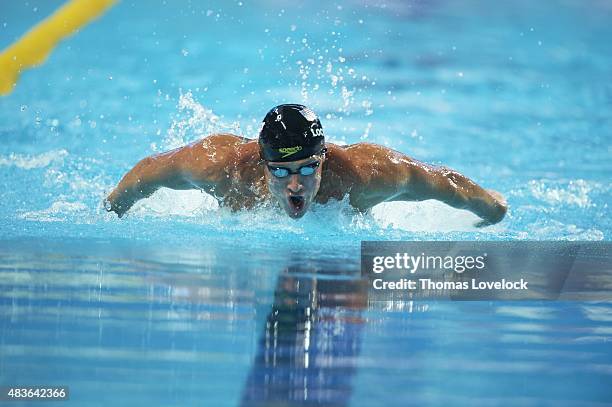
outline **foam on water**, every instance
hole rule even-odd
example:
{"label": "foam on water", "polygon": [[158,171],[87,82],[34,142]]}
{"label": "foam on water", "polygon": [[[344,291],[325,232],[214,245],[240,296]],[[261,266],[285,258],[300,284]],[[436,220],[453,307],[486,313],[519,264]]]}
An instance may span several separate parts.
{"label": "foam on water", "polygon": [[567,181],[568,182],[547,180],[539,181],[533,180],[529,182],[529,189],[532,196],[537,199],[551,205],[558,206],[566,205],[586,208],[593,205],[589,197],[589,193],[595,189],[602,189],[602,184],[590,182],[580,179]]}
{"label": "foam on water", "polygon": [[7,156],[0,156],[0,166],[10,167],[13,166],[18,168],[27,170],[34,169],[43,168],[53,164],[59,164],[63,163],[64,158],[68,156],[68,152],[64,148],[59,150],[54,150],[38,154],[32,155],[12,153]]}
{"label": "foam on water", "polygon": [[86,220],[90,218],[87,205],[81,202],[71,202],[60,199],[60,200],[53,202],[50,208],[38,211],[31,211],[25,212],[19,215],[20,218],[31,221],[50,222],[58,222],[73,221],[76,219]]}
{"label": "foam on water", "polygon": [[[177,148],[211,134],[220,133],[230,133],[239,135],[242,133],[239,121],[227,123],[210,109],[197,102],[190,90],[185,93],[181,91],[178,101],[178,112],[161,143],[160,152]],[[152,147],[154,151],[158,149],[156,143]]]}
{"label": "foam on water", "polygon": [[216,199],[210,195],[197,190],[180,191],[176,191],[166,188],[161,188],[150,197],[135,204],[130,211],[131,216],[143,217],[148,216],[169,217],[174,216],[191,218],[201,216],[206,213],[212,211],[216,211],[220,208]]}

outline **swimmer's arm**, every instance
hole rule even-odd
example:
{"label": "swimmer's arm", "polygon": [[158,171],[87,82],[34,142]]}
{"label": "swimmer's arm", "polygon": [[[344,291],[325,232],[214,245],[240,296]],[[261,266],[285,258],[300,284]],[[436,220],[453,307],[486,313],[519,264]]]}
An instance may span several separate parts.
{"label": "swimmer's arm", "polygon": [[151,195],[157,190],[162,187],[166,187],[174,189],[190,189],[195,187],[186,181],[181,172],[179,162],[182,151],[180,149],[147,157],[138,162],[129,172],[125,174],[114,190],[108,196],[104,202],[106,210],[115,212],[120,218],[138,201]]}
{"label": "swimmer's arm", "polygon": [[454,170],[444,167],[435,167],[411,160],[407,163],[408,171],[408,177],[403,192],[399,197],[405,200],[420,200],[435,199],[443,202],[455,208],[469,210],[483,219],[476,226],[484,226],[500,222],[504,217],[507,211],[507,202],[501,194],[492,190],[486,190],[467,177]]}
{"label": "swimmer's arm", "polygon": [[347,151],[351,154],[351,160],[361,180],[361,188],[356,188],[351,195],[351,203],[360,209],[369,208],[384,201],[419,201],[433,199],[441,201],[456,208],[469,210],[484,220],[476,225],[483,226],[496,223],[503,219],[507,210],[507,204],[502,195],[494,191],[484,189],[468,178],[456,171],[443,167],[431,166],[413,159],[405,155],[382,146],[366,143],[361,143],[350,147]]}
{"label": "swimmer's arm", "polygon": [[[224,153],[223,148],[216,148],[220,145],[233,141],[226,136],[214,135],[177,149],[145,158],[136,164],[122,179],[117,186],[104,201],[105,208],[116,213],[120,218],[137,202],[152,195],[155,191],[162,187],[178,190],[201,189],[207,192],[215,191],[221,180],[225,179],[223,161]],[[218,156],[219,160],[214,160],[210,158]]]}

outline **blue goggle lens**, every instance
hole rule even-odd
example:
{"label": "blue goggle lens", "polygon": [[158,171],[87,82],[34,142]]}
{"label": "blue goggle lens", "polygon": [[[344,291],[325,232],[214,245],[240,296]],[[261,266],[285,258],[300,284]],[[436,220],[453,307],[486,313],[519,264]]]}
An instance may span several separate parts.
{"label": "blue goggle lens", "polygon": [[305,166],[300,167],[297,171],[291,171],[290,169],[283,167],[276,167],[268,166],[269,169],[274,176],[278,178],[283,178],[291,174],[299,174],[303,176],[308,176],[313,175],[319,165],[319,161],[315,163],[309,164]]}
{"label": "blue goggle lens", "polygon": [[284,168],[275,168],[271,170],[272,174],[276,177],[281,178],[285,177],[289,175],[289,173],[288,169]]}

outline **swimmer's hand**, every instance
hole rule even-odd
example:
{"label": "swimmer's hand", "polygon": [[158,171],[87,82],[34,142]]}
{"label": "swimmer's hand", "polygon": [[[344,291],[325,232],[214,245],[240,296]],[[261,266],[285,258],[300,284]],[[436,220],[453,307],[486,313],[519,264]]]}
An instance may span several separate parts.
{"label": "swimmer's hand", "polygon": [[[115,212],[120,219],[133,204],[133,201],[127,202],[123,199],[120,193],[119,194],[116,188],[114,191],[109,194],[107,198],[104,199],[103,204],[107,212]],[[125,198],[124,194],[123,198]]]}
{"label": "swimmer's hand", "polygon": [[483,219],[474,225],[479,228],[484,227],[500,222],[505,216],[507,212],[508,206],[506,200],[502,194],[494,190],[485,190],[493,200],[493,211],[491,216],[487,219]]}

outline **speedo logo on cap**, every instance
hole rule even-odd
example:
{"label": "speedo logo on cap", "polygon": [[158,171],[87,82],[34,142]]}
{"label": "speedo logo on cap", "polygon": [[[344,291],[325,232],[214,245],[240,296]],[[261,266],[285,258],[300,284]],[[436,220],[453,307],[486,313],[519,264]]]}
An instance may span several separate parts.
{"label": "speedo logo on cap", "polygon": [[295,146],[293,147],[287,147],[278,149],[279,152],[283,154],[284,155],[280,158],[285,158],[290,156],[302,150],[302,146]]}

